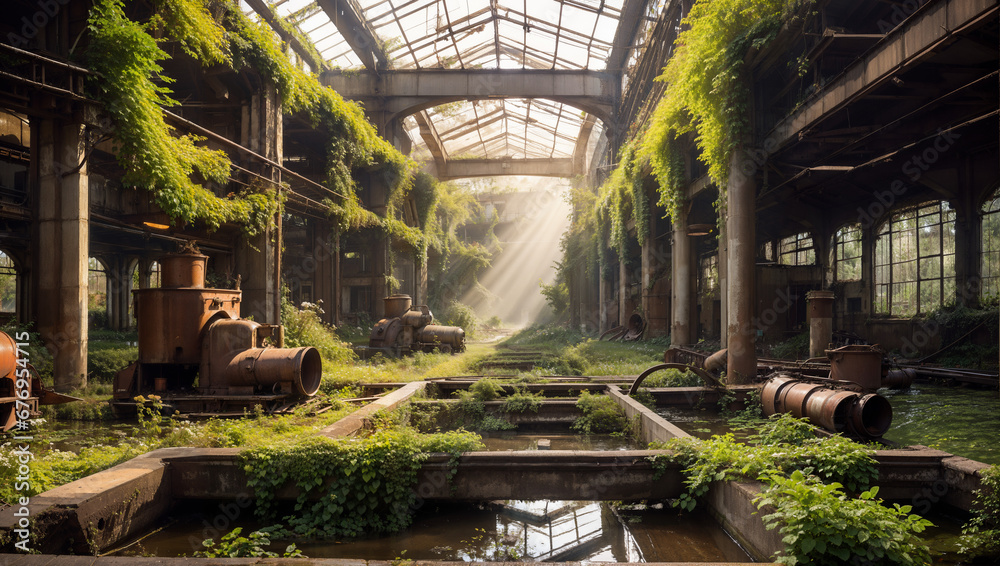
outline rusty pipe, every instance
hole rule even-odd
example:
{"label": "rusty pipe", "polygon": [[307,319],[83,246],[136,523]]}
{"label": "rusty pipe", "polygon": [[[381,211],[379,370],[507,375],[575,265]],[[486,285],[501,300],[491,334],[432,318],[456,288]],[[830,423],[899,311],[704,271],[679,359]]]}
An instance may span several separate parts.
{"label": "rusty pipe", "polygon": [[868,394],[860,397],[853,410],[850,422],[851,428],[857,435],[875,438],[881,437],[890,428],[892,417],[892,409],[890,403],[883,397],[877,394]]}
{"label": "rusty pipe", "polygon": [[322,366],[320,354],[316,348],[310,347],[298,348],[254,348],[237,352],[222,370],[224,381],[230,385],[254,386],[273,389],[277,384],[290,383],[295,393],[300,396],[311,396],[318,392],[322,377]]}
{"label": "rusty pipe", "polygon": [[816,391],[807,399],[806,413],[812,423],[832,432],[843,432],[846,428],[853,409],[860,396],[855,392],[823,388]]}
{"label": "rusty pipe", "polygon": [[720,372],[726,369],[728,349],[721,349],[706,358],[702,366],[707,370],[710,371]]}
{"label": "rusty pipe", "polygon": [[421,344],[441,344],[449,346],[455,352],[460,352],[465,350],[465,330],[459,327],[432,325],[425,325],[419,332],[418,339]]}
{"label": "rusty pipe", "polygon": [[890,370],[881,382],[882,386],[894,389],[908,389],[912,384],[916,376],[916,370],[911,368],[905,368],[903,369],[896,369]]}
{"label": "rusty pipe", "polygon": [[764,415],[768,416],[778,412],[778,400],[784,389],[793,384],[797,383],[796,379],[788,375],[783,374],[772,378],[765,383],[761,391],[761,399]]}

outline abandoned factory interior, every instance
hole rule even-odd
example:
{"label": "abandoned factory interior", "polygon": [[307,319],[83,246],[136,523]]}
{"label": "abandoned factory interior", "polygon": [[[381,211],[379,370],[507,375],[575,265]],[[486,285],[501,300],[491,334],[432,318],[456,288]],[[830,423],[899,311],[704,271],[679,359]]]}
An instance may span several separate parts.
{"label": "abandoned factory interior", "polygon": [[270,557],[298,564],[506,562],[732,564],[994,564],[1000,557],[1000,85],[1000,4],[991,0],[6,0],[0,35],[0,553],[16,564],[250,564]]}

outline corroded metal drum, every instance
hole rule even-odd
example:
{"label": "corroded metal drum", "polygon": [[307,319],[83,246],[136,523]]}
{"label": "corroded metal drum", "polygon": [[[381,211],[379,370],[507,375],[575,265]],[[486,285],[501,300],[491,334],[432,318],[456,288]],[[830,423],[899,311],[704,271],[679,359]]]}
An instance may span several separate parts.
{"label": "corroded metal drum", "polygon": [[854,392],[822,388],[814,392],[807,400],[806,413],[812,423],[834,432],[842,432],[846,429],[853,406],[858,401],[859,395]]}

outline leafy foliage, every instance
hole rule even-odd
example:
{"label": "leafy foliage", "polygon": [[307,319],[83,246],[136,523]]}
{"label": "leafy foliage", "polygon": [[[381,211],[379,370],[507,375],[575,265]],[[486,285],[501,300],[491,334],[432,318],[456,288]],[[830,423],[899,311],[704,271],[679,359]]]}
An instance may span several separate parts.
{"label": "leafy foliage", "polygon": [[462,452],[482,447],[478,435],[464,431],[422,435],[407,429],[379,431],[362,440],[351,439],[305,438],[293,444],[274,445],[247,450],[241,453],[241,460],[248,477],[248,485],[256,492],[257,514],[263,519],[274,519],[276,492],[290,482],[300,490],[293,512],[282,520],[290,533],[300,536],[326,538],[385,532],[395,532],[409,525],[416,496],[414,489],[419,468],[429,452],[448,452],[455,457]]}
{"label": "leafy foliage", "polygon": [[[195,557],[217,558],[224,557],[278,557],[279,555],[266,549],[271,543],[269,535],[263,531],[254,531],[247,537],[240,536],[243,528],[237,527],[230,532],[222,536],[219,542],[215,544],[214,539],[207,539],[202,543],[206,550],[194,552]],[[296,547],[294,543],[287,546],[282,556],[288,558],[307,558]]]}
{"label": "leafy foliage", "polygon": [[441,318],[441,324],[460,327],[465,331],[467,338],[472,338],[476,335],[479,322],[475,312],[471,307],[460,302],[456,301],[448,305]]}
{"label": "leafy foliage", "polygon": [[[125,170],[122,182],[127,186],[147,188],[153,192],[158,206],[171,217],[189,222],[203,221],[212,230],[225,222],[241,223],[252,234],[266,225],[277,209],[277,200],[273,189],[226,198],[218,197],[212,190],[191,180],[195,172],[210,182],[223,184],[228,181],[230,162],[225,153],[198,145],[204,139],[192,135],[174,136],[171,129],[165,122],[162,108],[177,105],[166,85],[173,81],[163,74],[159,61],[169,58],[149,33],[150,25],[134,22],[124,15],[122,0],[98,0],[94,4],[87,22],[91,37],[86,58],[92,69],[101,75],[92,85],[115,126],[115,149],[119,162]],[[199,3],[179,1],[167,3],[171,17],[165,29],[176,31],[195,20],[200,26],[206,22],[205,6]],[[207,39],[194,41],[191,34],[183,33],[181,43],[190,51],[211,51],[220,47]],[[190,13],[196,15],[188,20],[181,15]]]}
{"label": "leafy foliage", "polygon": [[870,449],[840,436],[818,438],[812,432],[815,427],[802,420],[784,414],[771,418],[749,445],[737,441],[731,433],[705,440],[689,437],[672,439],[663,443],[653,443],[656,449],[674,450],[674,455],[668,458],[685,466],[687,492],[674,504],[688,510],[695,508],[697,498],[705,495],[712,481],[753,478],[764,475],[787,474],[793,471],[808,469],[823,480],[840,482],[853,491],[865,488],[877,477],[877,469]]}
{"label": "leafy foliage", "polygon": [[786,565],[807,564],[820,566],[844,564],[854,557],[866,564],[921,565],[930,563],[929,551],[918,535],[933,523],[911,513],[911,506],[884,506],[876,498],[878,490],[876,486],[854,498],[844,493],[839,483],[825,484],[817,477],[796,470],[789,475],[772,474],[765,479],[770,485],[755,501],[761,510],[770,505],[776,510],[763,518],[768,529],[779,528],[786,548],[784,556],[776,556],[777,563]]}
{"label": "leafy foliage", "polygon": [[975,497],[975,514],[963,528],[962,553],[974,556],[995,556],[1000,555],[1000,467],[994,465],[980,472],[982,484]]}
{"label": "leafy foliage", "polygon": [[287,296],[283,296],[281,313],[285,336],[285,346],[293,348],[307,346],[315,347],[324,359],[336,363],[346,363],[355,360],[356,356],[350,346],[339,339],[335,333],[335,329],[324,323],[320,317],[322,311],[319,305],[311,304],[304,304],[302,308],[297,308],[288,300]]}
{"label": "leafy foliage", "polygon": [[624,411],[614,399],[609,396],[600,393],[594,394],[585,391],[579,396],[576,406],[582,410],[583,414],[574,421],[572,428],[586,434],[602,433],[629,432],[630,423]]}
{"label": "leafy foliage", "polygon": [[515,413],[523,413],[530,411],[537,413],[542,404],[544,398],[541,392],[537,393],[532,393],[525,388],[515,388],[515,392],[505,397],[501,408],[504,412]]}

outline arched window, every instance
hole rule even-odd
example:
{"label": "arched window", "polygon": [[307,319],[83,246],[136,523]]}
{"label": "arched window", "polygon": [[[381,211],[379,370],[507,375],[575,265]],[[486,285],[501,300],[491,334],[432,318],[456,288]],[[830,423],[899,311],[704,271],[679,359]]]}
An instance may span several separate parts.
{"label": "arched window", "polygon": [[798,265],[811,265],[815,264],[815,250],[812,235],[808,232],[804,232],[782,239],[779,243],[779,263],[783,265],[797,266]]}
{"label": "arched window", "polygon": [[836,232],[834,243],[834,278],[838,281],[860,280],[862,276],[862,229],[859,223],[845,225]]}
{"label": "arched window", "polygon": [[955,296],[955,212],[946,201],[927,203],[896,213],[880,227],[876,244],[875,263],[875,308],[877,313],[903,317],[929,312],[954,300]]}
{"label": "arched window", "polygon": [[982,211],[981,278],[982,276],[981,294],[983,299],[988,300],[997,298],[1000,293],[1000,191],[984,205]]}
{"label": "arched window", "polygon": [[153,261],[150,266],[150,280],[149,284],[150,288],[158,288],[162,286],[161,270],[161,266],[157,261]]}
{"label": "arched window", "polygon": [[4,252],[0,249],[0,312],[9,314],[16,313],[17,299],[17,272],[13,260]]}
{"label": "arched window", "polygon": [[106,269],[104,265],[98,258],[90,257],[88,261],[88,304],[89,318],[92,324],[98,327],[107,327],[107,303],[108,289]]}

